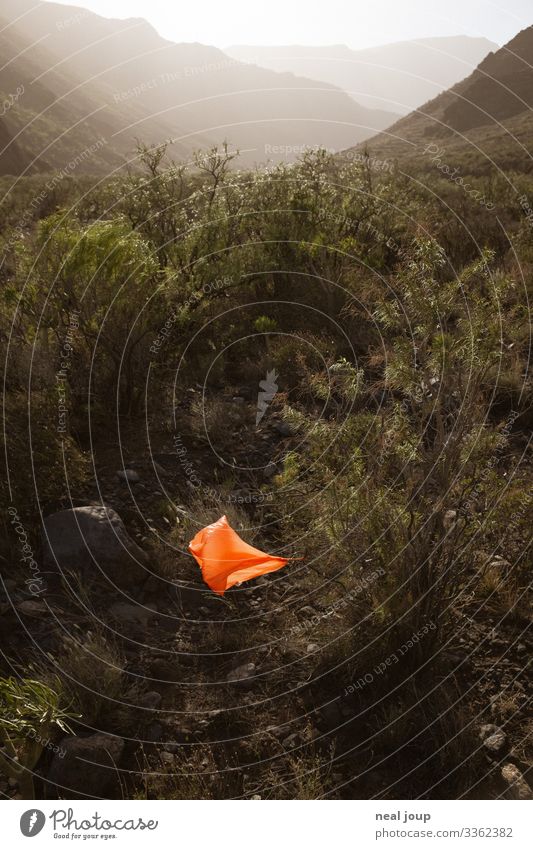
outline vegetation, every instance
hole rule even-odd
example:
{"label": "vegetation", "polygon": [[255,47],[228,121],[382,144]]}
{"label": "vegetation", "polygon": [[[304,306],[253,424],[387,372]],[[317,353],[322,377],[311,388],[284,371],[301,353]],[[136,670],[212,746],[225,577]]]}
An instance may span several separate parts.
{"label": "vegetation", "polygon": [[[135,622],[106,636],[111,600],[96,580],[65,607],[65,583],[50,584],[49,604],[58,606],[60,620],[82,629],[97,619],[96,636],[66,641],[59,624],[49,626],[46,660],[69,689],[78,687],[79,731],[88,733],[94,722],[118,735],[137,734],[142,753],[130,768],[134,795],[294,798],[497,794],[477,736],[479,721],[491,722],[491,702],[519,741],[528,737],[521,695],[505,676],[471,687],[484,676],[489,633],[497,629],[511,647],[523,642],[531,621],[531,458],[532,386],[529,365],[532,241],[523,210],[501,181],[489,186],[493,212],[437,173],[421,182],[318,150],[263,172],[240,171],[226,147],[197,155],[194,169],[167,161],[165,147],[139,146],[144,171],[96,184],[71,179],[21,228],[18,210],[30,207],[37,178],[19,181],[4,212],[0,340],[5,367],[3,559],[13,592],[23,597],[25,575],[8,508],[14,506],[38,556],[41,516],[90,498],[106,499],[121,513],[130,532],[149,553],[152,573],[138,601],[161,621],[137,635]],[[304,558],[276,575],[217,599],[206,595],[185,546],[196,529],[224,512],[253,544]],[[108,476],[136,453],[175,463],[147,507],[141,489],[107,490]],[[169,714],[155,754],[145,727],[139,683],[162,694]],[[56,701],[25,683],[8,686],[40,698],[30,720],[61,724]],[[278,380],[266,415],[256,427],[256,393],[268,373]],[[231,687],[226,675],[243,664],[255,667],[251,680]],[[29,665],[34,649],[28,638],[16,647]],[[183,743],[174,763],[164,739]],[[522,174],[521,193],[533,195],[533,179]],[[270,427],[275,420],[283,438],[272,441]],[[531,753],[524,742],[519,757],[530,764]],[[183,715],[203,718],[191,728]],[[127,723],[128,700],[136,719]]]}

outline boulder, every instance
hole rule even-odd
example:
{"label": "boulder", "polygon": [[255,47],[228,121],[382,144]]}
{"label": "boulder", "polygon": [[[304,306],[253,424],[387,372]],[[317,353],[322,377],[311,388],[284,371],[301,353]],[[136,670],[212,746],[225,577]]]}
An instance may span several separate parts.
{"label": "boulder", "polygon": [[45,568],[55,570],[57,563],[62,571],[74,569],[81,571],[83,577],[106,577],[125,591],[139,586],[149,574],[143,567],[147,564],[147,556],[137,544],[130,538],[120,517],[111,507],[99,505],[89,505],[60,511],[45,518],[42,536],[44,564]]}
{"label": "boulder", "polygon": [[66,799],[89,797],[103,798],[108,793],[120,789],[119,778],[116,768],[122,755],[125,741],[118,737],[102,733],[97,733],[87,737],[68,737],[61,741],[60,752],[54,755],[47,779],[57,786],[58,797]]}

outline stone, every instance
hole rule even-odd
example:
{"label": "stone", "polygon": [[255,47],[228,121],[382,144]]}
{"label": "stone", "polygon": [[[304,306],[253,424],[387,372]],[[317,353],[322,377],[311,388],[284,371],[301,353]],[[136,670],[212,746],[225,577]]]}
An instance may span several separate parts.
{"label": "stone", "polygon": [[106,577],[122,589],[130,590],[140,585],[146,578],[148,573],[143,567],[148,561],[147,555],[129,536],[119,515],[110,506],[98,505],[89,505],[57,512],[45,517],[42,538],[44,567],[53,571],[57,564],[61,571],[77,569],[87,578]]}
{"label": "stone", "polygon": [[237,667],[228,673],[226,680],[228,683],[245,680],[251,678],[256,668],[255,663],[251,662],[244,664]]}
{"label": "stone", "polygon": [[30,599],[19,602],[15,605],[18,612],[33,618],[39,618],[47,613],[47,607],[44,601],[38,600],[28,600]]}
{"label": "stone", "polygon": [[448,509],[445,513],[443,519],[443,525],[446,530],[450,530],[454,525],[456,521],[457,517],[457,511],[453,509]]}
{"label": "stone", "polygon": [[162,697],[160,693],[156,691],[150,691],[145,693],[139,698],[138,703],[139,707],[155,711],[160,707],[162,701]]}
{"label": "stone", "polygon": [[160,741],[163,735],[163,727],[160,723],[156,722],[152,722],[147,728],[145,734],[146,741],[155,743]]}
{"label": "stone", "polygon": [[504,753],[508,745],[508,738],[504,731],[498,726],[491,724],[487,724],[480,727],[479,736],[483,743],[484,748],[492,755],[496,756]]}
{"label": "stone", "polygon": [[311,643],[307,645],[306,649],[307,653],[313,653],[319,650],[320,648],[321,647],[317,644],[315,643]]}
{"label": "stone", "polygon": [[89,797],[105,798],[107,792],[120,788],[119,777],[117,768],[124,749],[124,740],[119,737],[102,733],[97,733],[87,737],[66,737],[61,742],[61,752],[54,754],[47,779],[57,786],[59,797],[65,799]]}
{"label": "stone", "polygon": [[276,421],[273,425],[274,430],[282,437],[285,438],[290,437],[294,435],[294,431],[288,423],[284,421]]}
{"label": "stone", "polygon": [[516,800],[533,800],[533,791],[521,772],[515,765],[508,763],[503,766],[501,772],[503,780],[507,783],[508,787],[506,794],[509,798]]}
{"label": "stone", "polygon": [[152,611],[143,606],[125,602],[117,602],[110,606],[108,612],[111,617],[122,623],[133,624],[139,624],[145,627],[153,614]]}
{"label": "stone", "polygon": [[117,476],[121,481],[131,483],[138,483],[140,480],[140,476],[135,470],[131,469],[125,469],[117,471]]}

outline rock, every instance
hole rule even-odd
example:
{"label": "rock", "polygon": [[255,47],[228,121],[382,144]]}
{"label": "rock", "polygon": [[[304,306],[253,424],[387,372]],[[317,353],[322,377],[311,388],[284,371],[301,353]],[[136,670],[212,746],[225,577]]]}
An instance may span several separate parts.
{"label": "rock", "polygon": [[103,798],[110,789],[119,787],[119,778],[116,768],[124,750],[124,741],[118,737],[102,733],[97,733],[87,737],[66,737],[61,742],[61,751],[54,755],[47,779],[57,785],[59,797],[65,799],[91,797]]}
{"label": "rock", "polygon": [[146,709],[156,711],[160,706],[162,701],[162,697],[160,693],[156,691],[149,691],[141,696],[138,701],[138,706]]}
{"label": "rock", "polygon": [[117,602],[110,606],[109,611],[110,616],[122,623],[133,624],[139,624],[145,627],[153,614],[153,612],[142,606],[125,602]]}
{"label": "rock", "polygon": [[491,724],[487,724],[480,727],[479,736],[483,743],[484,748],[493,756],[502,755],[508,747],[508,738],[504,731],[498,726]]}
{"label": "rock", "polygon": [[145,737],[147,742],[159,742],[163,735],[163,726],[157,722],[152,722],[147,728],[145,733]]}
{"label": "rock", "polygon": [[135,470],[131,469],[125,469],[117,471],[117,476],[121,481],[131,483],[138,483],[140,480],[140,476]]}
{"label": "rock", "polygon": [[515,765],[510,763],[503,766],[501,772],[502,777],[508,785],[506,794],[509,798],[517,800],[533,800],[533,791],[521,772]]}
{"label": "rock", "polygon": [[46,568],[54,570],[57,562],[61,571],[73,569],[81,570],[82,576],[90,578],[105,576],[121,588],[130,590],[142,583],[148,574],[143,567],[147,562],[147,556],[137,544],[130,538],[120,517],[111,507],[99,505],[89,505],[60,511],[45,518],[42,536],[44,564]]}
{"label": "rock", "polygon": [[319,650],[320,648],[321,647],[317,644],[315,643],[311,643],[307,645],[306,649],[307,653],[313,653]]}
{"label": "rock", "polygon": [[508,570],[512,568],[509,561],[500,556],[496,555],[489,563],[489,568],[496,569]]}
{"label": "rock", "polygon": [[293,436],[294,432],[290,425],[284,421],[276,421],[273,425],[274,430],[281,436],[284,438]]}
{"label": "rock", "polygon": [[24,615],[35,618],[39,618],[47,613],[47,606],[44,601],[30,600],[23,600],[15,605],[18,612],[22,613]]}
{"label": "rock", "polygon": [[271,478],[277,474],[277,467],[275,463],[269,462],[263,470],[263,476],[267,479]]}
{"label": "rock", "polygon": [[457,511],[453,509],[448,509],[445,513],[443,519],[443,525],[446,530],[450,530],[454,525],[456,521],[457,517]]}
{"label": "rock", "polygon": [[228,673],[226,679],[227,683],[239,681],[246,680],[252,677],[254,672],[256,668],[255,663],[250,662],[237,667],[233,670]]}

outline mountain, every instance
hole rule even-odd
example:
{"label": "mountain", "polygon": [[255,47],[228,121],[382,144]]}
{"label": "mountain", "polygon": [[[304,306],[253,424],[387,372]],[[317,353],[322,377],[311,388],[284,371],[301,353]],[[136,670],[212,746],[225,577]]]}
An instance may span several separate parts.
{"label": "mountain", "polygon": [[[132,142],[120,133],[135,114],[139,117],[144,113],[122,106],[110,110],[106,105],[108,92],[95,81],[88,84],[71,70],[65,71],[56,54],[45,47],[47,38],[41,39],[23,33],[9,21],[0,17],[0,89],[1,93],[0,126],[0,173],[17,175],[56,170],[110,173],[113,169],[122,167],[131,154]],[[158,142],[172,131],[169,127],[155,121],[146,129],[147,142]],[[181,155],[188,153],[186,147],[182,145]]]}
{"label": "mountain", "polygon": [[160,37],[153,27],[142,19],[110,20],[78,7],[29,0],[3,0],[0,24],[0,91],[5,102],[22,84],[24,93],[0,117],[0,141],[7,140],[0,154],[0,174],[59,169],[100,141],[100,147],[79,164],[80,171],[105,172],[123,166],[134,150],[136,137],[151,143],[173,138],[172,156],[186,160],[194,149],[226,140],[243,152],[239,162],[244,165],[295,159],[306,146],[322,145],[336,151],[375,134],[398,118],[396,114],[359,105],[343,91],[330,84],[252,66],[233,60],[216,48],[196,43],[174,43]]}
{"label": "mountain", "polygon": [[288,71],[333,84],[343,89],[356,100],[369,107],[389,110],[404,115],[464,78],[491,51],[499,49],[497,45],[484,38],[473,38],[465,36],[454,36],[399,42],[361,50],[352,50],[344,45],[317,47],[294,46],[282,47],[233,46],[225,49],[226,54],[237,60],[256,64],[279,72]]}
{"label": "mountain", "polygon": [[443,156],[450,165],[459,157],[471,172],[490,173],[495,167],[528,172],[533,170],[533,160],[530,152],[533,142],[533,30],[533,25],[521,32],[506,45],[497,51],[489,54],[467,78],[395,124],[386,131],[365,143],[365,148],[376,158],[398,160],[405,168],[411,165],[419,170],[430,167],[431,157],[439,156],[441,164]]}

